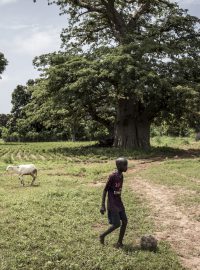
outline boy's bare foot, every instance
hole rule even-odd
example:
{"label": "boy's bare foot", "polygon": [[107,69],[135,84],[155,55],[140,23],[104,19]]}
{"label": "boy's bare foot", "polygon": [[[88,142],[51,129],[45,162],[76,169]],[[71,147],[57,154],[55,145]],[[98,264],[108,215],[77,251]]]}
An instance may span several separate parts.
{"label": "boy's bare foot", "polygon": [[104,241],[105,237],[101,235],[100,234],[99,239],[101,244],[104,245]]}
{"label": "boy's bare foot", "polygon": [[113,246],[118,249],[123,248],[123,243],[118,242]]}

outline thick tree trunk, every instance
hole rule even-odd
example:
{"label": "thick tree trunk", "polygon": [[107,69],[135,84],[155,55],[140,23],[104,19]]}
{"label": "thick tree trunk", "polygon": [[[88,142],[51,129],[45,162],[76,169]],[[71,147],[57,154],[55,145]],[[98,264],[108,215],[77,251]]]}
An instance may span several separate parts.
{"label": "thick tree trunk", "polygon": [[117,119],[115,129],[115,135],[114,146],[116,147],[138,149],[136,148],[147,149],[150,147],[150,122],[147,118],[147,116],[144,111],[139,110],[139,108],[138,104],[135,104],[133,100],[129,99],[121,99],[118,104],[118,108]]}

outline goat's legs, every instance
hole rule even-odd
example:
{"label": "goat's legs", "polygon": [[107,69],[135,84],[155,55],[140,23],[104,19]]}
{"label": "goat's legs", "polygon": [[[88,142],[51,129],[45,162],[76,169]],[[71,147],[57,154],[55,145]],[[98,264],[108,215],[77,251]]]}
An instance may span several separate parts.
{"label": "goat's legs", "polygon": [[31,184],[31,187],[33,185],[36,178],[37,177],[33,174],[30,175],[33,177]]}
{"label": "goat's legs", "polygon": [[23,175],[20,175],[19,178],[21,182],[21,183],[24,187],[25,185],[23,178]]}

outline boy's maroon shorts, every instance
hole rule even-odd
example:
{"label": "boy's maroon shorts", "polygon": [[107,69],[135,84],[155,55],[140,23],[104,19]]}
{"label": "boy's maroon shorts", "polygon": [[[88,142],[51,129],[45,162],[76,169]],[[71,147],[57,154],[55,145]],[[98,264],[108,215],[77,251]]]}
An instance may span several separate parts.
{"label": "boy's maroon shorts", "polygon": [[119,211],[120,212],[112,211],[108,210],[108,220],[109,224],[111,224],[117,227],[121,226],[120,225],[120,221],[127,221],[127,218],[125,210]]}

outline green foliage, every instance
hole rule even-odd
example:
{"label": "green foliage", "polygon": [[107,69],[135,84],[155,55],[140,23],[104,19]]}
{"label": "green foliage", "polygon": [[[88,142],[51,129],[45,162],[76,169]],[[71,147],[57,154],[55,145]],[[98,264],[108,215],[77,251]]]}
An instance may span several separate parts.
{"label": "green foliage", "polygon": [[[178,8],[177,4],[166,1],[153,0],[146,3],[145,1],[104,1],[98,0],[86,2],[80,1],[73,1],[69,0],[63,1],[56,0],[54,1],[48,0],[48,2],[57,4],[60,8],[62,14],[67,14],[69,21],[68,27],[63,30],[62,37],[63,42],[67,47],[71,44],[73,48],[78,45],[81,47],[86,44],[89,45],[96,46],[104,44],[128,44],[133,41],[137,43],[137,37],[140,41],[144,38],[146,38],[146,46],[151,47],[156,45],[158,53],[161,48],[168,46],[164,39],[168,39],[171,35],[171,46],[172,50],[177,50],[181,49],[181,45],[184,46],[186,41],[182,36],[187,35],[187,31],[199,20],[197,18],[190,16],[183,10]],[[155,38],[160,35],[160,41],[157,45]],[[178,38],[181,38],[178,47],[176,42]],[[176,35],[176,29],[180,33],[180,37]],[[195,34],[194,30],[192,34]],[[194,35],[191,36],[193,39]]]}
{"label": "green foliage", "polygon": [[[2,74],[2,73],[5,69],[5,68],[8,63],[4,56],[4,54],[0,52],[0,74]],[[1,75],[0,78],[1,80]]]}
{"label": "green foliage", "polygon": [[8,114],[0,114],[0,127],[6,127],[8,121],[10,117],[10,115]]}
{"label": "green foliage", "polygon": [[[61,36],[66,52],[44,55],[35,59],[35,64],[42,73],[44,79],[35,84],[31,82],[29,86],[33,85],[32,93],[34,97],[25,109],[31,123],[33,132],[41,132],[44,128],[52,130],[55,122],[57,133],[62,128],[67,126],[67,131],[74,139],[78,130],[85,129],[82,133],[82,138],[94,138],[90,131],[94,130],[87,123],[98,122],[101,126],[97,133],[106,133],[111,137],[115,136],[116,145],[129,148],[149,146],[149,126],[153,123],[164,125],[164,134],[179,135],[187,135],[191,127],[199,131],[199,102],[200,98],[199,83],[200,65],[199,51],[200,47],[199,36],[199,18],[189,15],[187,11],[180,8],[177,3],[172,3],[167,0],[135,1],[136,0],[124,1],[119,0],[97,1],[48,0],[48,4],[55,4],[59,6],[61,14],[66,14],[69,22],[68,27],[64,29]],[[130,112],[120,114],[120,107],[121,101],[130,108]],[[63,116],[65,120],[65,125],[61,124],[58,129],[58,122]],[[24,125],[23,119],[18,122],[18,128]],[[142,126],[146,123],[146,129]]]}
{"label": "green foliage", "polygon": [[189,126],[188,119],[184,119],[182,116],[180,119],[176,119],[174,115],[170,114],[169,113],[169,117],[164,120],[159,118],[155,119],[155,120],[151,127],[151,135],[152,137],[159,136],[172,136],[189,137],[193,135],[194,133],[194,129],[193,129]]}
{"label": "green foliage", "polygon": [[21,113],[22,113],[22,109],[27,105],[30,100],[31,95],[30,94],[26,86],[18,85],[14,90],[12,94],[12,105],[13,105],[11,113],[12,111],[16,117],[20,117]]}
{"label": "green foliage", "polygon": [[12,102],[13,106],[11,115],[7,125],[8,130],[3,137],[5,141],[44,141],[71,140],[89,140],[97,138],[98,134],[102,133],[106,133],[100,124],[94,122],[89,115],[85,112],[83,108],[78,106],[78,102],[65,102],[65,97],[57,95],[55,101],[47,86],[49,80],[43,79],[39,79],[35,81],[29,80],[25,86],[17,86],[12,95]]}
{"label": "green foliage", "polygon": [[10,115],[8,114],[0,114],[0,139],[2,136],[2,132],[3,128],[5,128],[6,127],[8,122],[10,118]]}
{"label": "green foliage", "polygon": [[[143,132],[135,132],[134,129],[139,130],[140,126],[144,122],[152,123],[155,118],[168,121],[168,125],[172,125],[181,119],[181,124],[179,130],[171,130],[170,133],[185,135],[189,127],[199,128],[199,97],[200,93],[199,88],[200,61],[199,56],[199,19],[188,14],[186,10],[180,9],[176,3],[154,0],[146,2],[142,1],[69,1],[47,1],[59,5],[62,14],[66,14],[69,19],[69,24],[62,34],[63,45],[67,47],[67,52],[63,54],[55,54],[43,56],[35,60],[36,65],[43,71],[43,75],[48,79],[48,90],[55,102],[62,100],[66,105],[73,104],[74,108],[80,107],[95,120],[107,127],[112,137],[115,122],[115,134],[121,134],[121,138],[115,138],[119,141],[131,141],[125,147],[143,146]],[[121,100],[127,100],[132,102],[134,119],[130,119],[131,112],[127,113],[126,120],[119,113]],[[123,123],[130,127],[129,134],[123,133]]]}
{"label": "green foliage", "polygon": [[[195,86],[195,82],[186,82],[192,86],[185,86],[185,80],[177,81],[177,78],[172,79],[171,75],[167,78],[169,63],[156,63],[144,60],[142,64],[142,60],[137,64],[137,57],[129,53],[133,44],[128,47],[119,47],[115,49],[102,48],[95,51],[91,54],[85,54],[78,56],[73,56],[68,54],[48,55],[35,59],[35,65],[40,66],[45,65],[44,74],[47,79],[47,92],[54,104],[58,104],[68,108],[68,112],[74,119],[77,112],[77,108],[82,108],[82,114],[88,114],[94,120],[104,125],[108,130],[110,134],[113,134],[113,125],[116,118],[117,104],[118,100],[124,98],[125,100],[128,94],[134,96],[135,104],[139,101],[139,106],[142,114],[146,111],[146,117],[148,121],[152,121],[156,117],[155,121],[159,124],[164,121],[168,124],[168,135],[179,135],[183,136],[187,135],[190,127],[198,129],[199,123],[199,88]],[[161,78],[157,73],[157,70],[163,73]],[[79,116],[83,117],[79,111]]]}
{"label": "green foliage", "polygon": [[[61,55],[54,55],[46,57],[46,65],[52,64],[49,69],[45,69],[46,71],[44,75],[48,78],[47,91],[51,96],[55,103],[63,106],[68,109],[69,114],[73,119],[77,115],[80,117],[88,116],[106,127],[111,134],[113,131],[113,124],[115,112],[115,106],[112,105],[113,101],[112,94],[110,91],[110,86],[108,82],[103,82],[101,78],[106,75],[101,75],[101,71],[99,66],[98,61],[93,60],[86,56],[75,56],[67,54]],[[36,59],[36,65],[42,65],[43,57]],[[57,61],[60,56],[59,65]],[[62,65],[61,63],[62,58]]]}
{"label": "green foliage", "polygon": [[5,139],[9,136],[9,132],[7,128],[3,127],[1,130],[1,138],[5,141],[7,140]]}
{"label": "green foliage", "polygon": [[29,92],[28,93],[27,88],[26,86],[18,85],[14,90],[12,94],[12,98],[11,102],[13,106],[11,112],[11,116],[7,124],[7,126],[9,130],[8,134],[11,134],[18,131],[16,127],[18,120],[22,119],[20,118],[25,118],[25,115],[23,110],[30,100],[31,96]]}

